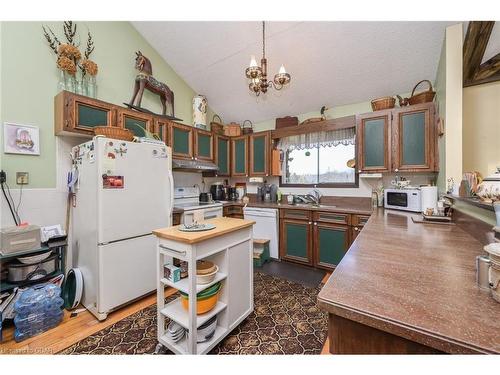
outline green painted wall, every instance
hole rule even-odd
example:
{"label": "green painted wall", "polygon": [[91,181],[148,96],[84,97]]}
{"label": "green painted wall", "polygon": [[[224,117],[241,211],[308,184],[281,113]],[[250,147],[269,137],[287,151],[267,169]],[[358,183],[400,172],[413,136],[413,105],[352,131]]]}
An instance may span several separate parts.
{"label": "green painted wall", "polygon": [[[54,135],[53,98],[58,93],[57,86],[60,71],[56,68],[56,58],[44,39],[41,22],[0,22],[0,98],[0,118],[2,125],[4,121],[34,125],[40,128],[41,156],[24,156],[4,154],[2,141],[0,157],[2,168],[7,171],[9,184],[14,187],[15,171],[26,171],[30,173],[30,184],[27,188],[53,188],[56,184],[56,139]],[[128,22],[77,22],[79,33],[84,46],[87,30],[91,31],[95,44],[95,50],[91,57],[99,66],[97,81],[99,99],[116,104],[130,101],[136,72],[134,66],[135,51],[139,50],[151,60],[155,77],[161,81],[166,82],[175,93],[175,114],[187,124],[192,124],[192,99],[195,93]],[[156,112],[160,112],[161,108],[158,97],[146,91],[143,98],[143,106]],[[62,22],[47,22],[54,32],[62,37]],[[213,112],[209,109],[207,117],[208,122],[212,118]]]}

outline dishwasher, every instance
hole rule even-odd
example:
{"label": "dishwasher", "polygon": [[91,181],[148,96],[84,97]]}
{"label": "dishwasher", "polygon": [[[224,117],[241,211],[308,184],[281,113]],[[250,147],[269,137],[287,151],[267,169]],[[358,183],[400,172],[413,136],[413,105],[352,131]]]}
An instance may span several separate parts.
{"label": "dishwasher", "polygon": [[278,253],[279,243],[278,228],[279,222],[277,209],[262,208],[254,207],[244,207],[243,211],[245,219],[252,220],[256,223],[253,227],[253,239],[266,239],[270,240],[269,248],[270,252],[270,258],[279,259],[279,251]]}

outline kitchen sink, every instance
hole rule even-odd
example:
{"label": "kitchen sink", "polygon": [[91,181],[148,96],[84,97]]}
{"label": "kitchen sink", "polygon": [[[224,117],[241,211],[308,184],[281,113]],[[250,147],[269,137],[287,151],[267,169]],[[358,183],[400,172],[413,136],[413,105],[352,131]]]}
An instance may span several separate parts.
{"label": "kitchen sink", "polygon": [[294,206],[308,208],[334,208],[337,206],[333,205],[318,204],[308,203],[296,203],[298,204],[294,204]]}

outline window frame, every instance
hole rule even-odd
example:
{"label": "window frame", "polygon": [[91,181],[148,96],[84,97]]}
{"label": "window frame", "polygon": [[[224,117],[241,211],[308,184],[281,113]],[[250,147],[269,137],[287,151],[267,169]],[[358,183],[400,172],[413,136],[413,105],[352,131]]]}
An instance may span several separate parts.
{"label": "window frame", "polygon": [[[327,183],[307,184],[289,183],[285,183],[283,174],[279,177],[279,187],[297,187],[330,188],[359,188],[359,175],[358,171],[355,166],[355,178],[353,183],[337,183],[331,182]],[[354,157],[357,161],[357,148],[358,150],[357,142],[357,138],[356,140],[354,150]],[[318,156],[319,158],[319,151]]]}

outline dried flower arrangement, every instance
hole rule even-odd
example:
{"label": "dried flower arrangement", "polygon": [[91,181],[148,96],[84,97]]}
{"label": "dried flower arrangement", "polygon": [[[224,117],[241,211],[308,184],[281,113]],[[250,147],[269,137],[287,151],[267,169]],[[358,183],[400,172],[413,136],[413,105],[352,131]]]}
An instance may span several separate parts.
{"label": "dried flower arrangement", "polygon": [[81,70],[82,79],[87,74],[90,76],[95,76],[98,71],[98,67],[96,63],[88,58],[94,50],[94,42],[90,33],[87,34],[87,39],[86,48],[83,55],[84,59],[82,61],[82,55],[79,49],[79,44],[77,40],[77,24],[70,21],[63,21],[63,30],[67,43],[62,43],[49,26],[42,26],[44,36],[47,41],[49,46],[57,56],[57,67],[61,70],[75,77],[77,70],[77,66]]}

